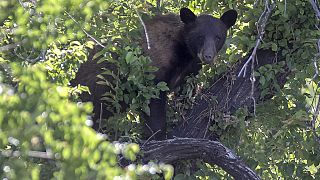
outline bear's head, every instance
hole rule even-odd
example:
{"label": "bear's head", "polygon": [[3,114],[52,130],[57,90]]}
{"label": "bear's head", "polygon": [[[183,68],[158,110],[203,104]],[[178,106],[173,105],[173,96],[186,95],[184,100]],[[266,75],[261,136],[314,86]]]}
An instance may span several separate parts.
{"label": "bear's head", "polygon": [[228,29],[235,24],[237,17],[237,12],[234,10],[230,10],[224,13],[220,18],[216,18],[210,15],[204,14],[197,17],[190,9],[186,8],[182,8],[180,11],[180,16],[181,20],[185,25],[183,35],[187,46],[192,56],[198,58],[201,62],[206,63],[212,63],[217,54],[224,44],[226,39]]}

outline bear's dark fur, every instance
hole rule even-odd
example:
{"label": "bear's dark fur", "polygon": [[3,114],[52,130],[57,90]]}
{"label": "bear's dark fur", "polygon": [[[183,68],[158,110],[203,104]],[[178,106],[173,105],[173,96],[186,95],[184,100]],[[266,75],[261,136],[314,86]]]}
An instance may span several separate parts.
{"label": "bear's dark fur", "polygon": [[[170,15],[158,16],[145,23],[149,39],[150,50],[145,42],[143,45],[144,52],[150,56],[152,60],[152,64],[160,69],[155,73],[156,77],[156,82],[162,81],[166,82],[171,90],[180,85],[186,76],[192,74],[198,74],[202,63],[212,63],[218,52],[222,47],[225,41],[228,29],[235,23],[237,16],[236,11],[230,10],[223,14],[220,19],[204,14],[197,17],[193,12],[186,8],[182,8],[180,11],[180,16],[170,14]],[[161,92],[159,99],[155,99],[151,100],[150,107],[151,112],[149,118],[146,118],[147,131],[149,131],[148,137],[149,136],[155,133],[155,139],[164,139],[166,135],[166,96],[165,92]]]}
{"label": "bear's dark fur", "polygon": [[[70,81],[71,86],[76,86],[79,84],[83,86],[87,86],[90,90],[90,94],[87,92],[82,92],[80,95],[80,99],[84,102],[93,102],[93,112],[94,114],[92,118],[93,120],[93,128],[97,131],[102,131],[101,122],[104,122],[101,120],[107,119],[113,115],[113,113],[107,110],[106,102],[101,100],[104,93],[111,91],[109,87],[105,85],[97,84],[98,81],[102,81],[96,76],[101,74],[105,71],[104,68],[106,68],[114,71],[117,70],[117,66],[114,64],[107,61],[97,62],[101,59],[99,57],[95,58],[93,57],[104,48],[100,47],[102,46],[96,45],[88,55],[88,61],[84,62],[80,67],[74,79]],[[104,74],[104,78],[112,83],[113,77],[105,75]]]}
{"label": "bear's dark fur", "polygon": [[[180,85],[186,76],[192,74],[198,74],[202,63],[212,63],[218,52],[222,47],[226,38],[227,30],[235,23],[238,13],[234,10],[230,10],[223,14],[220,19],[204,14],[197,17],[192,11],[186,8],[182,8],[179,16],[173,14],[157,16],[151,19],[145,23],[149,44],[149,49],[145,39],[142,45],[145,54],[150,56],[153,66],[160,68],[155,74],[155,83],[162,81],[166,82],[171,90]],[[77,84],[87,85],[91,92],[91,96],[89,96],[88,101],[92,101],[94,105],[94,120],[95,122],[101,118],[106,118],[110,116],[110,112],[104,112],[103,104],[99,99],[106,87],[100,85],[94,84],[98,79],[90,80],[87,78],[97,75],[102,72],[100,67],[108,67],[108,64],[98,64],[94,61],[92,62],[88,61],[80,67],[75,79],[71,83],[73,86]],[[150,116],[146,118],[146,134],[149,138],[153,134],[155,139],[164,139],[166,136],[166,93],[161,91],[159,99],[152,99],[150,105]],[[86,78],[89,82],[84,82]],[[92,74],[88,74],[89,70]],[[147,36],[143,35],[144,38]]]}

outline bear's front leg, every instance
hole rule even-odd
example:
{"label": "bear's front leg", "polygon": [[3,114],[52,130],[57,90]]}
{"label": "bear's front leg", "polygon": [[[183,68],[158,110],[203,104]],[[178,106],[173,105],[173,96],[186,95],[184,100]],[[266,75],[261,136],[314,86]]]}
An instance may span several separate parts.
{"label": "bear's front leg", "polygon": [[161,91],[160,94],[159,99],[151,99],[150,106],[149,104],[150,110],[150,116],[146,116],[146,125],[145,132],[147,136],[147,138],[152,137],[151,139],[160,140],[166,139],[166,92]]}

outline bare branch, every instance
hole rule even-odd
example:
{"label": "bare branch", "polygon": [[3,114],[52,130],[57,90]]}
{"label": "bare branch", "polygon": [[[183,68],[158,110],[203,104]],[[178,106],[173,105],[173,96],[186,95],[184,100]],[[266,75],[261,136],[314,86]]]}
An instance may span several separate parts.
{"label": "bare branch", "polygon": [[[142,146],[142,147],[146,145],[144,144],[146,144],[157,134],[162,130],[159,130],[157,131],[150,136],[144,143]],[[146,125],[150,130],[152,132],[151,128],[146,124]]]}
{"label": "bare branch", "polygon": [[[255,66],[254,65],[255,61],[252,60],[251,63],[251,75],[250,79],[251,83],[251,87],[250,98],[252,99],[253,103],[253,113],[255,117],[256,115],[256,100],[254,96],[255,84],[256,79],[255,78],[254,72],[255,70],[254,71]],[[256,53],[254,56],[255,60],[256,58]]]}
{"label": "bare branch", "polygon": [[249,61],[255,61],[254,57],[255,59],[256,52],[263,38],[265,31],[265,27],[269,17],[271,14],[275,6],[275,1],[273,1],[270,5],[269,0],[265,0],[265,7],[264,11],[259,18],[257,25],[258,34],[255,47],[254,47],[253,51],[247,61],[243,66],[239,73],[238,72],[238,76],[239,78],[242,74],[244,78],[246,74],[247,65],[251,62]]}
{"label": "bare branch", "polygon": [[91,35],[81,26],[79,22],[75,20],[75,19],[72,15],[65,11],[66,14],[79,26],[84,33],[94,41],[100,46],[104,48],[105,46],[95,38]]}
{"label": "bare branch", "polygon": [[253,51],[246,62],[243,66],[238,74],[238,78],[239,76],[240,78],[242,73],[244,78],[246,75],[246,71],[248,64],[252,61],[254,61],[254,57],[256,56],[256,52],[261,42],[261,40],[259,37],[256,41],[256,44],[253,50]]}
{"label": "bare branch", "polygon": [[7,45],[0,47],[0,52],[9,51],[7,50],[13,49],[20,46],[21,45],[27,42],[26,38],[25,40],[24,38],[22,41],[15,43]]}
{"label": "bare branch", "polygon": [[310,0],[310,2],[315,12],[317,19],[320,20],[320,10],[319,5],[317,1],[318,0]]}
{"label": "bare branch", "polygon": [[284,13],[285,16],[287,12],[287,1],[285,0]]}
{"label": "bare branch", "polygon": [[[27,156],[34,158],[49,159],[54,159],[54,155],[53,154],[49,152],[33,151],[28,151],[27,154]],[[19,151],[5,150],[1,150],[1,156],[8,157],[19,157],[23,155],[24,154]]]}
{"label": "bare branch", "polygon": [[[269,17],[271,14],[271,13],[275,6],[275,1],[274,1],[270,4],[269,5],[269,0],[265,0],[265,7],[264,11],[259,18],[258,22],[256,23],[258,32],[258,34],[255,46],[250,56],[246,62],[243,66],[238,74],[238,76],[239,78],[242,74],[244,78],[245,77],[248,64],[251,62],[252,67],[251,68],[251,79],[250,77],[251,83],[251,89],[250,98],[252,99],[253,103],[253,113],[255,117],[256,115],[256,100],[254,97],[255,78],[254,73],[254,64],[256,60],[256,53],[259,46],[260,45],[264,35],[265,31],[265,27]],[[256,4],[258,2],[257,0]]]}
{"label": "bare branch", "polygon": [[146,40],[147,45],[147,49],[150,49],[150,45],[148,33],[146,26],[139,13],[137,9],[138,8],[134,8],[141,23],[144,29]]}

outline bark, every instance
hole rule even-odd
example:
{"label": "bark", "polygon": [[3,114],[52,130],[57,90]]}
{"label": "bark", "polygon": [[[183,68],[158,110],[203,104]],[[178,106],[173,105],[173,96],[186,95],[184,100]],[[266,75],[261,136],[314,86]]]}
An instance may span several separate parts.
{"label": "bark", "polygon": [[259,176],[241,161],[239,157],[235,155],[232,151],[224,146],[224,145],[217,141],[211,141],[206,139],[184,138],[176,138],[162,141],[152,141],[148,143],[141,147],[143,152],[143,160],[146,161],[157,159],[159,161],[166,163],[174,163],[181,160],[201,159],[207,163],[211,164],[215,164],[219,166],[236,179],[254,180],[259,179]]}

